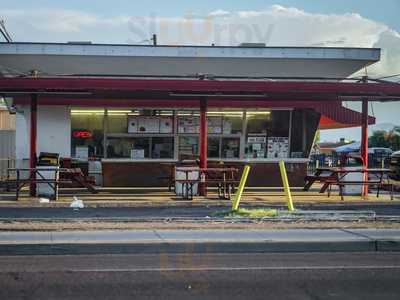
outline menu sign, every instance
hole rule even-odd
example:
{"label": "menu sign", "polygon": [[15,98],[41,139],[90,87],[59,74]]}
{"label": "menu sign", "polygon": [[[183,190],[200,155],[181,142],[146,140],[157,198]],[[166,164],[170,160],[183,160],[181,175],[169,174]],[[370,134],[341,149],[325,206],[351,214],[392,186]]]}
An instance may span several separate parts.
{"label": "menu sign", "polygon": [[129,116],[128,119],[128,133],[173,133],[173,121],[171,117],[150,117],[142,116],[144,117]]}
{"label": "menu sign", "polygon": [[289,139],[286,137],[268,137],[267,152],[267,157],[270,158],[285,158],[289,157]]}
{"label": "menu sign", "polygon": [[199,117],[197,116],[188,116],[186,117],[180,116],[178,120],[178,132],[181,133],[199,133]]}

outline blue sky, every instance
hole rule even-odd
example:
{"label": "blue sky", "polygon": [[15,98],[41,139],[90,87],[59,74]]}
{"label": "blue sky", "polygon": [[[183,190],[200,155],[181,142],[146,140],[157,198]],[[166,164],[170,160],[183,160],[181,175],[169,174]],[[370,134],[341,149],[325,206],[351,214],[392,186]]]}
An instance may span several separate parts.
{"label": "blue sky", "polygon": [[[23,0],[6,1],[0,0],[0,17],[4,18],[8,29],[16,41],[34,41],[61,42],[83,40],[106,43],[136,43],[151,36],[153,28],[146,23],[146,16],[157,20],[160,43],[177,44],[181,43],[208,44],[215,41],[194,39],[189,41],[183,36],[173,36],[182,26],[182,22],[188,14],[203,17],[217,11],[221,13],[230,12],[228,22],[235,24],[255,24],[265,31],[272,24],[274,30],[270,41],[247,40],[245,41],[264,42],[273,46],[311,46],[316,45],[331,46],[382,47],[382,62],[368,69],[369,75],[377,77],[385,75],[400,74],[400,0],[245,0],[210,0],[192,1],[166,0],[162,1],[108,0],[93,1],[89,0],[37,0],[33,1]],[[378,123],[393,123],[400,126],[400,103],[381,104],[376,103],[373,110]],[[343,137],[351,139],[358,139],[359,133],[357,129],[322,132],[321,140],[334,140]],[[134,25],[143,33],[140,37],[129,27],[131,19],[136,17]],[[229,44],[229,37],[221,37],[220,44]],[[237,13],[244,11],[257,13],[244,16]],[[212,21],[216,24],[225,17],[221,15]],[[162,31],[162,26],[168,27],[170,32]]]}
{"label": "blue sky", "polygon": [[30,0],[18,0],[16,1],[0,1],[1,8],[17,8],[32,9],[40,7],[51,8],[57,8],[81,10],[106,16],[123,14],[136,15],[144,15],[152,13],[165,16],[181,16],[189,11],[201,14],[205,14],[218,9],[230,11],[235,10],[261,10],[274,4],[278,4],[284,6],[291,6],[303,9],[309,12],[316,13],[337,14],[350,13],[358,13],[363,16],[384,23],[397,30],[400,31],[400,0],[287,0],[217,0],[186,1],[178,0],[145,1],[125,0],[100,0],[96,1],[90,0],[38,0],[34,1]]}

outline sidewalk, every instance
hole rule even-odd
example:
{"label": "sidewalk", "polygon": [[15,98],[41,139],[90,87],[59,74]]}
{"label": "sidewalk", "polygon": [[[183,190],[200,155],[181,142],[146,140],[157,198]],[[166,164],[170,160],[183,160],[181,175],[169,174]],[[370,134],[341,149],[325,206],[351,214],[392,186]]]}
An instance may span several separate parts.
{"label": "sidewalk", "polygon": [[146,230],[124,231],[74,231],[52,232],[0,232],[0,255],[89,254],[155,253],[253,253],[276,252],[351,252],[400,251],[400,230],[396,229],[307,229],[305,230]]}

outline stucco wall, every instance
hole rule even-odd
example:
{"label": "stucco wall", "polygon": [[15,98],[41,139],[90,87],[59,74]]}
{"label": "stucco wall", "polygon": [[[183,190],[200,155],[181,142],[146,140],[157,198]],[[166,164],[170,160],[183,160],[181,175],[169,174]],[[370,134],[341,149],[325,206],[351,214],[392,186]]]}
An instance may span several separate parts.
{"label": "stucco wall", "polygon": [[[39,104],[37,119],[38,119],[37,130],[37,153],[44,152],[54,152],[59,154],[64,157],[70,157],[71,151],[71,145],[70,132],[71,128],[70,119],[69,108],[65,106],[40,106]],[[30,121],[30,106],[20,106],[16,115],[16,158],[20,160],[29,158],[29,143]]]}

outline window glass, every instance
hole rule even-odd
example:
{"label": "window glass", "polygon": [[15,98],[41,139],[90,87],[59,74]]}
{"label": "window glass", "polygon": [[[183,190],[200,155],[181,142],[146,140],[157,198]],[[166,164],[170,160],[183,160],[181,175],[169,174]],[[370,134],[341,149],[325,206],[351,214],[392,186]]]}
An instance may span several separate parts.
{"label": "window glass", "polygon": [[128,115],[126,114],[117,114],[109,113],[107,117],[108,121],[108,127],[107,129],[108,133],[127,133],[128,131]]}
{"label": "window glass", "polygon": [[226,134],[240,134],[242,131],[242,116],[238,114],[239,115],[235,115],[231,114],[233,115],[225,115],[223,119],[223,133]]}
{"label": "window glass", "polygon": [[240,140],[240,138],[222,138],[222,158],[239,158]]}
{"label": "window glass", "polygon": [[198,145],[199,141],[198,137],[194,136],[180,136],[179,139],[179,155],[180,159],[192,159],[198,156],[199,152],[198,153],[199,147]]}
{"label": "window glass", "polygon": [[153,137],[152,140],[152,158],[171,158],[171,160],[174,156],[174,138],[172,137]]}
{"label": "window glass", "polygon": [[286,110],[274,110],[270,111],[247,111],[247,128],[245,152],[245,156],[248,158],[284,158],[289,157],[289,138],[290,116],[290,111]]}
{"label": "window glass", "polygon": [[86,160],[89,157],[103,157],[103,140],[104,136],[103,129],[103,120],[104,118],[102,110],[90,110],[93,112],[82,110],[71,110],[71,157],[79,157]]}
{"label": "window glass", "polygon": [[218,137],[208,137],[208,142],[207,146],[208,150],[208,157],[211,158],[219,158],[220,156],[220,138]]}
{"label": "window glass", "polygon": [[110,158],[127,158],[138,159],[149,158],[150,138],[144,137],[133,138],[108,138],[107,143],[108,141],[107,150],[107,156]]}
{"label": "window glass", "polygon": [[198,115],[199,114],[197,114],[181,112],[178,114],[178,133],[199,133],[200,119]]}

